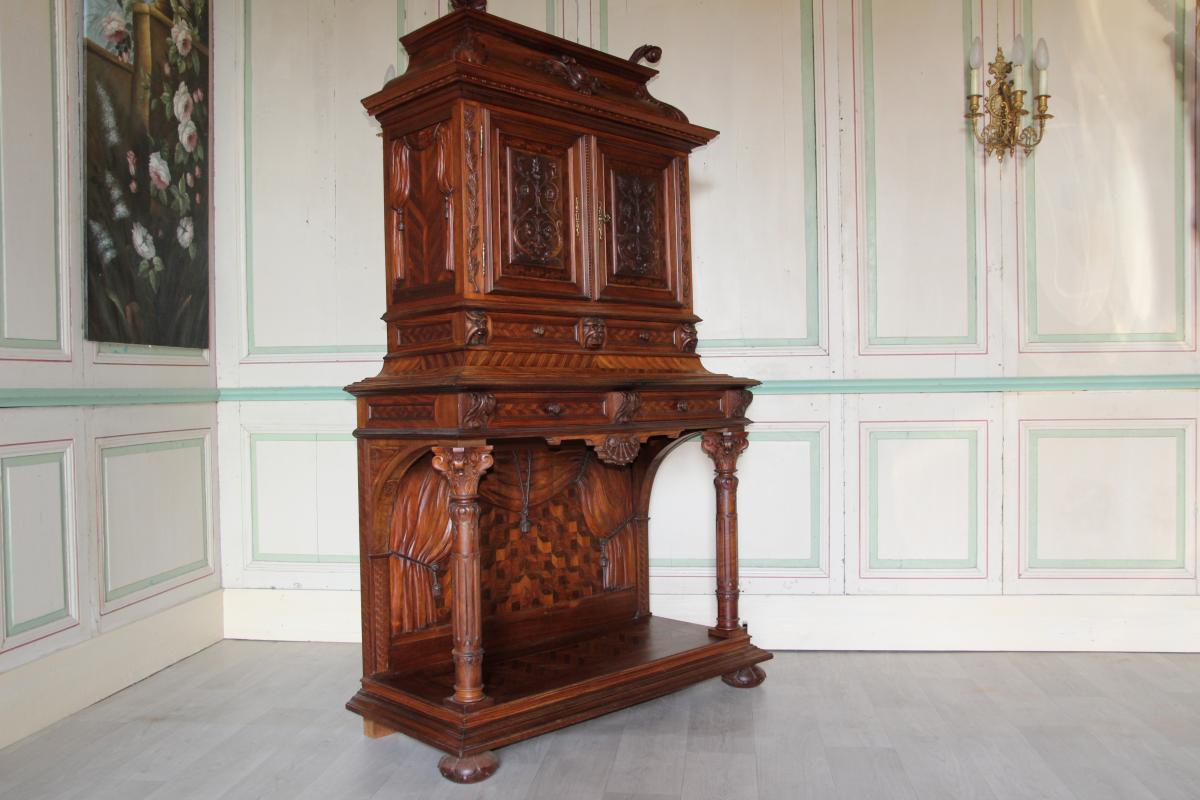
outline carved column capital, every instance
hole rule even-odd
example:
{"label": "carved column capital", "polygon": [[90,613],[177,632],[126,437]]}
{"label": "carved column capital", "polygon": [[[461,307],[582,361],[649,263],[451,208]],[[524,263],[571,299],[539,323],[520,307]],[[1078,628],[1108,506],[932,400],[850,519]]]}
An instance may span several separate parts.
{"label": "carved column capital", "polygon": [[735,472],[738,456],[748,448],[748,434],[744,431],[707,431],[702,436],[702,450],[713,460],[717,475],[730,475]]}
{"label": "carved column capital", "polygon": [[434,469],[443,475],[449,483],[452,497],[456,499],[473,499],[477,494],[479,480],[493,464],[492,445],[479,445],[463,447],[448,447],[436,446],[432,448]]}

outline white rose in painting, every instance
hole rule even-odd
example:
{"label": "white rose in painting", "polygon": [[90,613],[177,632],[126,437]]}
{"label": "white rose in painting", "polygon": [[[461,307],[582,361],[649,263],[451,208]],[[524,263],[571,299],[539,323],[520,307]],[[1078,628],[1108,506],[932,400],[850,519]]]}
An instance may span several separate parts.
{"label": "white rose in painting", "polygon": [[193,100],[192,95],[185,82],[181,81],[173,98],[173,109],[176,117],[179,122],[188,122],[191,118],[193,107]]}
{"label": "white rose in painting", "polygon": [[198,132],[195,124],[192,120],[188,120],[178,125],[178,137],[185,150],[190,153],[194,151],[199,141]]}
{"label": "white rose in painting", "polygon": [[161,190],[165,190],[170,184],[171,180],[171,176],[168,164],[161,154],[161,152],[156,151],[150,155],[149,162],[149,172],[151,181],[155,187]]}
{"label": "white rose in painting", "polygon": [[187,248],[192,244],[194,233],[194,227],[192,217],[183,217],[178,224],[176,233],[178,241],[181,247]]}
{"label": "white rose in painting", "polygon": [[171,37],[176,49],[181,57],[186,57],[192,51],[192,33],[187,23],[182,20],[177,20],[174,24],[171,30]]}
{"label": "white rose in painting", "polygon": [[153,238],[149,231],[140,222],[134,222],[132,230],[132,238],[134,247],[139,256],[146,260],[153,259],[156,255],[156,250]]}
{"label": "white rose in painting", "polygon": [[123,12],[119,10],[113,10],[107,15],[103,19],[100,24],[100,30],[103,37],[112,45],[116,45],[126,40],[128,36]]}

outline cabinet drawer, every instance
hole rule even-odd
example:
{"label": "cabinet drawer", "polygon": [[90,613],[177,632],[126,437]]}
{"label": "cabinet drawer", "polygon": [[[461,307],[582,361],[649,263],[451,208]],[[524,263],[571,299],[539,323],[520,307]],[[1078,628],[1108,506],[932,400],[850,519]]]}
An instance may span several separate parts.
{"label": "cabinet drawer", "polygon": [[607,328],[607,347],[612,350],[655,351],[676,351],[675,337],[676,325],[672,323],[649,322],[609,321]]}
{"label": "cabinet drawer", "polygon": [[574,319],[564,318],[548,318],[531,315],[503,314],[494,314],[491,319],[489,342],[504,345],[523,344],[535,346],[558,345],[574,345],[576,341],[576,323]]}
{"label": "cabinet drawer", "polygon": [[719,391],[690,392],[650,391],[642,393],[641,405],[636,418],[642,420],[707,419],[724,417],[723,402],[723,393]]}
{"label": "cabinet drawer", "polygon": [[528,424],[532,422],[561,423],[607,423],[608,419],[605,409],[606,393],[562,393],[554,396],[543,393],[497,395],[493,427],[503,427],[507,425]]}

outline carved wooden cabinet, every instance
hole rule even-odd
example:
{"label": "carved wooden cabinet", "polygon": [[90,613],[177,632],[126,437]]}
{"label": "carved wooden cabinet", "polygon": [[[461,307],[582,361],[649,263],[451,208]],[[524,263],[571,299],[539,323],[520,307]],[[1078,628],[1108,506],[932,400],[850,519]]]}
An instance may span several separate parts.
{"label": "carved wooden cabinet", "polygon": [[[448,752],[439,768],[459,783],[484,779],[499,766],[492,749],[718,676],[734,686],[756,686],[769,653],[754,647],[737,613],[736,461],[745,447],[750,380],[709,373],[697,357],[690,271],[688,154],[716,135],[650,95],[646,86],[660,51],[647,45],[626,61],[490,15],[477,0],[402,38],[410,58],[408,71],[363,102],[383,127],[388,348],[381,373],[347,388],[357,397],[364,679],[347,707],[363,716],[369,735],[401,731]],[[718,617],[711,628],[650,615],[647,510],[655,472],[672,447],[697,434],[715,466]]]}

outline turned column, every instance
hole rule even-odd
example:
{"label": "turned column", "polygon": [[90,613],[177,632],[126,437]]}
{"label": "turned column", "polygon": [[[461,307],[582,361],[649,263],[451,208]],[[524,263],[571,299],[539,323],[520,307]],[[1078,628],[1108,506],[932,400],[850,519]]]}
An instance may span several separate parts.
{"label": "turned column", "polygon": [[451,520],[453,540],[451,556],[452,612],[452,652],[455,668],[454,695],[445,701],[452,706],[477,708],[491,702],[483,692],[482,665],[479,542],[479,521],[478,486],[480,478],[493,464],[492,445],[433,447],[433,467],[445,477],[450,487],[449,515]]}
{"label": "turned column", "polygon": [[743,431],[708,431],[702,435],[702,449],[712,459],[715,469],[714,485],[716,489],[716,580],[717,622],[715,627],[709,629],[710,634],[727,638],[745,634],[739,625],[738,604],[738,530],[736,500],[737,485],[736,466],[738,457],[748,446],[747,434]]}

